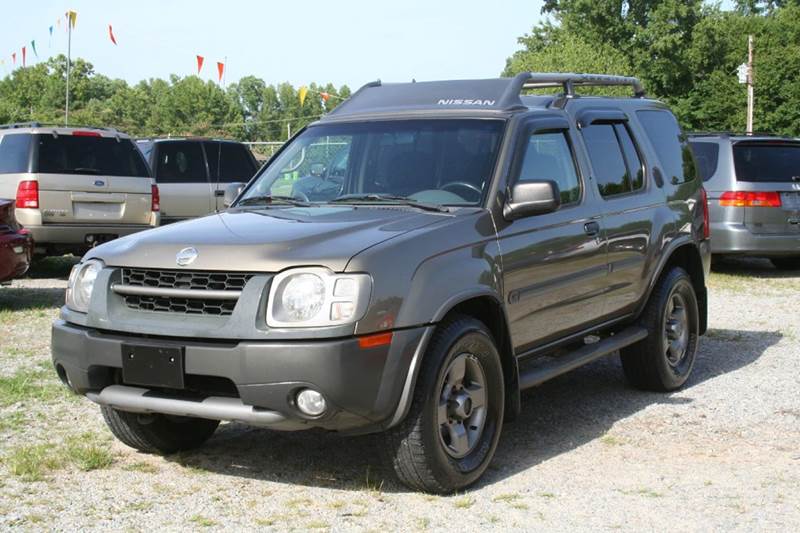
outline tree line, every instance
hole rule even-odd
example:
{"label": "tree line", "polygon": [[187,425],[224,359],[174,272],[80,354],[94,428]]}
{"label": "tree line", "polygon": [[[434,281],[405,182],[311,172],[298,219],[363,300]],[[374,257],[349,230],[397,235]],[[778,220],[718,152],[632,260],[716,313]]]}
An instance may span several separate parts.
{"label": "tree line", "polygon": [[[351,95],[347,85],[337,88],[331,84],[310,83],[302,106],[297,88],[288,83],[272,85],[254,76],[247,76],[225,88],[211,81],[204,81],[196,76],[170,76],[169,80],[157,78],[142,81],[132,86],[123,80],[110,78],[95,72],[92,64],[82,59],[72,60],[70,75],[70,124],[112,126],[134,136],[219,136],[247,140],[285,140],[289,131],[295,132],[331,109]],[[0,81],[0,124],[33,121],[58,124],[65,122],[66,56],[60,55],[30,67],[17,69],[9,76]],[[321,97],[324,92],[327,96],[327,102]]]}
{"label": "tree line", "polygon": [[744,131],[746,122],[746,88],[737,80],[737,67],[747,61],[747,35],[755,36],[755,130],[790,135],[800,134],[800,0],[735,0],[733,10],[725,10],[717,3],[711,4],[698,0],[545,0],[542,12],[549,17],[518,40],[523,47],[506,61],[505,76],[527,71],[566,71],[626,74],[641,78],[648,94],[669,103],[685,129],[712,131]]}
{"label": "tree line", "polygon": [[[522,48],[507,59],[503,74],[508,76],[525,71],[589,72],[634,75],[643,80],[647,93],[670,104],[684,127],[690,130],[743,131],[746,118],[746,89],[737,80],[736,68],[747,59],[747,35],[755,35],[755,130],[798,136],[800,129],[800,0],[735,0],[732,11],[702,0],[544,0],[543,12],[547,18],[518,40]],[[76,124],[113,126],[135,136],[198,135],[221,136],[247,140],[281,140],[327,112],[351,94],[350,87],[311,83],[302,106],[297,88],[288,83],[270,84],[255,76],[247,76],[225,88],[194,76],[147,79],[134,85],[96,73],[91,63],[78,59],[72,62],[70,120]],[[0,123],[27,121],[63,123],[66,57],[58,56],[30,67],[18,69],[0,81]]]}

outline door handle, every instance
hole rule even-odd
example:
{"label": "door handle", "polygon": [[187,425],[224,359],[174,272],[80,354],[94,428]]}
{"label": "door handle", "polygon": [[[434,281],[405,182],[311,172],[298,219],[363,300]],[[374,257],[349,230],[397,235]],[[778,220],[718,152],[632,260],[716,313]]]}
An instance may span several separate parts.
{"label": "door handle", "polygon": [[598,222],[593,221],[591,222],[587,222],[584,226],[584,230],[587,235],[592,237],[597,236],[600,232],[600,226]]}
{"label": "door handle", "polygon": [[223,190],[215,190],[214,192],[214,196],[217,197],[223,197],[225,193],[225,191]]}

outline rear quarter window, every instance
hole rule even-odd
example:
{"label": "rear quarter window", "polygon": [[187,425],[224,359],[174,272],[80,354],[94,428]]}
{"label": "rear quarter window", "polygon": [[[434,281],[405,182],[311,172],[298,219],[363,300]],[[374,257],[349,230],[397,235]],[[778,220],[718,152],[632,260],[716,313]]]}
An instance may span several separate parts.
{"label": "rear quarter window", "polygon": [[780,182],[787,183],[796,182],[800,183],[800,143],[784,142],[745,142],[734,143],[733,150],[734,162],[737,180],[748,182]]}
{"label": "rear quarter window", "polygon": [[30,148],[32,135],[28,134],[5,134],[0,139],[0,174],[19,173],[25,173],[29,171],[30,164]]}
{"label": "rear quarter window", "polygon": [[637,116],[652,144],[658,157],[667,182],[678,184],[693,180],[697,172],[692,152],[674,116],[671,112],[663,110],[638,110]]}
{"label": "rear quarter window", "polygon": [[719,145],[714,142],[699,142],[693,141],[689,143],[693,152],[699,175],[703,181],[707,181],[716,173],[719,157]]}
{"label": "rear quarter window", "polygon": [[50,174],[82,174],[112,176],[149,177],[150,173],[141,154],[130,139],[118,139],[114,137],[98,137],[100,136],[35,134],[37,154],[34,172]]}

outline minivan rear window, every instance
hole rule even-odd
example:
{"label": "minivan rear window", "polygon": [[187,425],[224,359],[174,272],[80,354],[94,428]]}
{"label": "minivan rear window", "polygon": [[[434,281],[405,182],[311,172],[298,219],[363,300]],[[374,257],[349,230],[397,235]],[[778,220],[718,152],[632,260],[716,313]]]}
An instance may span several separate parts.
{"label": "minivan rear window", "polygon": [[130,139],[119,139],[112,137],[40,134],[35,134],[37,157],[35,158],[33,172],[52,174],[87,174],[92,175],[149,177],[149,172],[142,156]]}
{"label": "minivan rear window", "polygon": [[800,143],[786,142],[759,142],[745,141],[734,144],[733,153],[737,180],[748,182],[787,182],[800,181]]}
{"label": "minivan rear window", "polygon": [[31,135],[27,134],[7,134],[0,138],[0,174],[17,173],[25,173],[29,171],[30,153],[30,147]]}
{"label": "minivan rear window", "polygon": [[703,181],[707,181],[716,173],[719,157],[719,144],[712,142],[702,142],[690,141],[690,145],[693,151],[698,171]]}

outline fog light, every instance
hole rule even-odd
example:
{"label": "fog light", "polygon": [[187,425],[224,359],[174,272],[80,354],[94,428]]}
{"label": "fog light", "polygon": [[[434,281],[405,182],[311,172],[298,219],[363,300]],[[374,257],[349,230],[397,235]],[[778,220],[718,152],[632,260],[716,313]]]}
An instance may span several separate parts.
{"label": "fog light", "polygon": [[300,411],[309,416],[320,416],[326,409],[326,400],[320,392],[310,389],[302,389],[296,396],[296,403]]}

